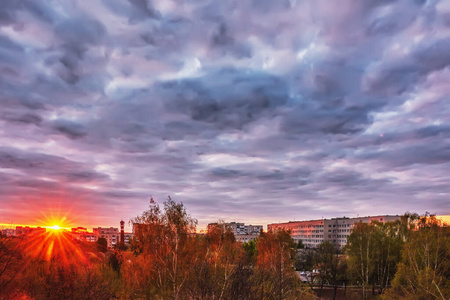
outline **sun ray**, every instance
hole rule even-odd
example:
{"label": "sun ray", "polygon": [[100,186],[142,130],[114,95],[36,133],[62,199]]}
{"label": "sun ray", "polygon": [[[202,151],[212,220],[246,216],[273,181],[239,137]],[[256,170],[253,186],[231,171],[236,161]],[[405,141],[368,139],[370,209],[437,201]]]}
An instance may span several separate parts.
{"label": "sun ray", "polygon": [[56,213],[53,212],[48,215],[41,213],[42,217],[39,223],[43,225],[43,230],[37,231],[23,236],[23,248],[30,258],[42,261],[57,261],[67,266],[77,264],[77,265],[85,263],[91,258],[98,258],[95,250],[95,246],[86,242],[82,242],[75,239],[68,230],[67,225],[71,224],[68,214],[60,212]]}

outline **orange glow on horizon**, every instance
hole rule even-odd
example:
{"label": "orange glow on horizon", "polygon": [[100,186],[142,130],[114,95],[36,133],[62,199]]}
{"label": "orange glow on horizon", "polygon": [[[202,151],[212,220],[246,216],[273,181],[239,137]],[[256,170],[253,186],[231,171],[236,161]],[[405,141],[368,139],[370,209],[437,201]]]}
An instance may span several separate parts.
{"label": "orange glow on horizon", "polygon": [[45,232],[37,232],[24,236],[22,241],[24,248],[24,252],[31,257],[47,261],[56,260],[64,265],[68,265],[86,263],[91,259],[95,259],[97,256],[95,253],[95,245],[93,244],[80,242],[73,238],[69,232],[62,230],[57,224],[51,227],[56,229]]}
{"label": "orange glow on horizon", "polygon": [[442,216],[437,216],[437,218],[442,220],[444,222],[448,224],[446,225],[450,225],[450,215],[440,215]]}

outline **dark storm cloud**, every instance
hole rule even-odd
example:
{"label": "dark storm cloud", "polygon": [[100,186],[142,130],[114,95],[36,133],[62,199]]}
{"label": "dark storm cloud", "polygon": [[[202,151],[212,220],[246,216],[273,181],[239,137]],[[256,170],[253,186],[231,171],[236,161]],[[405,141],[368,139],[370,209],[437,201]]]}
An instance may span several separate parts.
{"label": "dark storm cloud", "polygon": [[411,45],[411,55],[399,59],[389,60],[378,65],[374,71],[375,75],[373,79],[367,79],[366,83],[369,90],[377,94],[395,94],[403,92],[412,86],[424,76],[433,71],[442,69],[450,64],[450,38],[445,38],[441,39],[434,39],[425,41],[417,45]]}
{"label": "dark storm cloud", "polygon": [[133,217],[146,208],[149,194],[161,201],[169,195],[184,203],[201,224],[221,218],[256,223],[352,215],[432,211],[441,214],[450,214],[443,195],[448,195],[450,114],[449,101],[450,60],[449,5],[448,1],[370,1],[344,0],[334,4],[327,0],[309,1],[148,1],[144,0],[49,3],[41,1],[6,1],[0,6],[0,191],[6,211],[13,211],[29,200],[42,205],[45,197],[70,202],[88,216],[112,222],[117,219]]}
{"label": "dark storm cloud", "polygon": [[273,110],[287,103],[288,99],[288,90],[285,81],[269,74],[253,72],[249,70],[223,69],[216,72],[212,72],[199,79],[166,82],[160,85],[161,93],[166,98],[165,105],[168,111],[177,113],[186,114],[194,121],[209,123],[220,129],[239,128],[264,115],[273,113]]}
{"label": "dark storm cloud", "polygon": [[129,0],[129,2],[133,5],[135,9],[132,13],[131,20],[141,20],[147,17],[156,19],[160,18],[160,13],[152,7],[152,5],[151,1],[143,0]]}
{"label": "dark storm cloud", "polygon": [[38,125],[42,122],[42,118],[38,115],[36,114],[28,113],[17,115],[5,113],[1,118],[8,121],[21,123]]}
{"label": "dark storm cloud", "polygon": [[386,161],[392,167],[403,167],[408,165],[421,164],[444,164],[450,162],[450,144],[443,142],[442,144],[434,145],[430,145],[424,144],[411,146],[393,150],[385,151],[370,152],[363,155],[362,158],[371,159],[378,157]]}
{"label": "dark storm cloud", "polygon": [[53,123],[52,127],[59,132],[72,139],[76,139],[81,138],[87,134],[84,127],[80,124],[73,122],[65,120],[58,120],[54,122]]}
{"label": "dark storm cloud", "polygon": [[96,180],[104,180],[108,176],[89,170],[88,166],[69,160],[63,157],[56,156],[33,152],[23,151],[18,149],[7,147],[0,147],[0,167],[5,170],[14,170],[23,172],[25,174],[49,177],[55,180],[74,182],[88,182]]}

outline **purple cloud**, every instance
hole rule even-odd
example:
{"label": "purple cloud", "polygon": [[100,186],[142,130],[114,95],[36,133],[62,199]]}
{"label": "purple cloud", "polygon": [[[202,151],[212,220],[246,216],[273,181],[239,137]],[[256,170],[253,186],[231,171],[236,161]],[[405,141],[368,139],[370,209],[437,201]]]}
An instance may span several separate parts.
{"label": "purple cloud", "polygon": [[368,1],[346,0],[334,4],[329,1],[154,1],[76,1],[51,5],[42,1],[3,1],[0,13],[0,223],[24,223],[37,207],[69,207],[82,226],[116,225],[121,218],[130,219],[145,209],[150,195],[162,202],[169,194],[186,205],[202,228],[209,222],[221,219],[260,223],[349,215],[396,214],[411,211],[450,214],[448,181],[450,166],[450,109],[448,105],[450,70],[449,4],[445,1]]}

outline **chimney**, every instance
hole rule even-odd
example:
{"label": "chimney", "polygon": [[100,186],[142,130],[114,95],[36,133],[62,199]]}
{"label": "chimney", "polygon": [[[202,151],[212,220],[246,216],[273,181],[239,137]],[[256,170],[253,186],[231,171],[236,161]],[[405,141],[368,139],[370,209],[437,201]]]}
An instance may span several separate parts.
{"label": "chimney", "polygon": [[124,244],[125,244],[124,233],[124,223],[125,223],[122,219],[120,222],[120,242]]}

